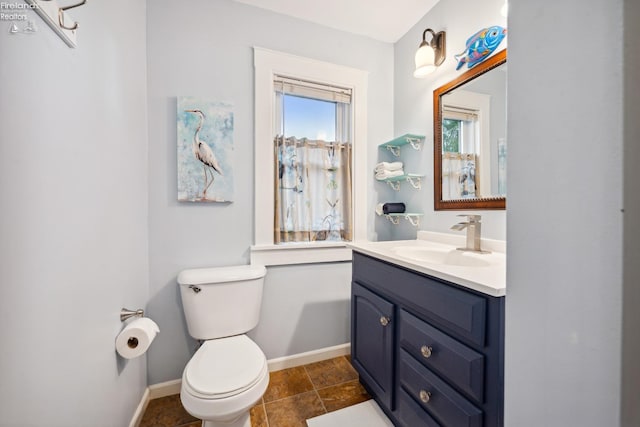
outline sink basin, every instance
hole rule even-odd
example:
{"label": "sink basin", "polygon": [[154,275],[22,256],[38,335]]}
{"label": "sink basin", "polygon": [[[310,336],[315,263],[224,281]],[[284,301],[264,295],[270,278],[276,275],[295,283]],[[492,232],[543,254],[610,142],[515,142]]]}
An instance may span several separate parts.
{"label": "sink basin", "polygon": [[433,264],[472,267],[486,267],[490,265],[489,261],[482,259],[482,255],[461,251],[455,249],[451,250],[413,246],[402,246],[391,249],[398,256],[416,261]]}

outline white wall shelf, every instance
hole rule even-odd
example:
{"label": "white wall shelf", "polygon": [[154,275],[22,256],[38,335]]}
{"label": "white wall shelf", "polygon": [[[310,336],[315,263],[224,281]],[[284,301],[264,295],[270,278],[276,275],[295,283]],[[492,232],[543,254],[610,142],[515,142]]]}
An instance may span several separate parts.
{"label": "white wall shelf", "polygon": [[[377,146],[378,148],[389,152],[396,157],[400,157],[402,147],[409,146],[415,150],[421,150],[426,136],[414,134],[405,134]],[[421,190],[422,186],[422,180],[426,175],[411,173],[403,173],[402,175],[376,180],[387,183],[394,191],[400,191],[402,182],[408,182],[414,189]],[[400,222],[401,218],[403,218],[410,222],[413,226],[418,227],[423,213],[391,213],[383,215],[393,224],[397,226]]]}

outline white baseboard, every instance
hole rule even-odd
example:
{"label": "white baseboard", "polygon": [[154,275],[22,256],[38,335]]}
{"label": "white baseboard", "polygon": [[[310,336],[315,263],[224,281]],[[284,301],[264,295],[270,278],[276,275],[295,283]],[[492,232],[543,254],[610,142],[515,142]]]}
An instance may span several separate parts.
{"label": "white baseboard", "polygon": [[148,405],[150,400],[151,400],[149,396],[150,392],[148,386],[144,392],[141,400],[135,412],[129,425],[129,427],[137,427],[139,426],[145,411]]}
{"label": "white baseboard", "polygon": [[181,389],[181,379],[178,379],[152,385],[148,387],[149,391],[149,398],[150,400],[168,396],[172,395],[179,394]]}
{"label": "white baseboard", "polygon": [[350,354],[351,343],[346,343],[334,346],[311,351],[283,357],[268,360],[269,371],[271,372],[303,365]]}
{"label": "white baseboard", "polygon": [[146,409],[151,400],[172,395],[179,394],[181,387],[181,380],[178,379],[152,385],[146,388],[139,404],[135,412],[129,425],[129,427],[139,427]]}
{"label": "white baseboard", "polygon": [[[268,367],[270,372],[299,366],[350,354],[351,343],[343,344],[288,356],[268,360]],[[177,394],[180,394],[181,384],[181,379],[178,379],[152,385],[146,388],[143,394],[142,398],[128,427],[138,427],[150,400]]]}

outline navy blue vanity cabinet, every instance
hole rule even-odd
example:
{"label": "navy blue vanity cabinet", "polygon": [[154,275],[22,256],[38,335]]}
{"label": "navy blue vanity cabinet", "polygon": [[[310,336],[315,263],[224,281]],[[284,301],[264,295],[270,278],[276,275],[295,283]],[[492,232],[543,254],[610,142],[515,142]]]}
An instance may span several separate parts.
{"label": "navy blue vanity cabinet", "polygon": [[353,255],[352,307],[351,335],[352,339],[352,363],[360,375],[360,380],[397,427],[503,427],[503,411],[504,297],[497,298],[359,253],[355,249]]}

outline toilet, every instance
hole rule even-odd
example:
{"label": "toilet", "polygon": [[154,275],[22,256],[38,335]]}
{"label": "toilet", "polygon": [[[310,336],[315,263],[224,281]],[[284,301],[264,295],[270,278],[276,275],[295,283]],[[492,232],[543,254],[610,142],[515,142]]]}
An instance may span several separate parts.
{"label": "toilet", "polygon": [[184,270],[179,274],[178,279],[184,312],[189,333],[193,338],[204,341],[187,364],[183,372],[180,397],[185,410],[195,417],[203,420],[203,427],[250,427],[250,410],[261,398],[270,382],[266,357],[258,345],[244,334],[256,326],[259,318],[266,267],[252,265],[215,268],[208,268]]}

